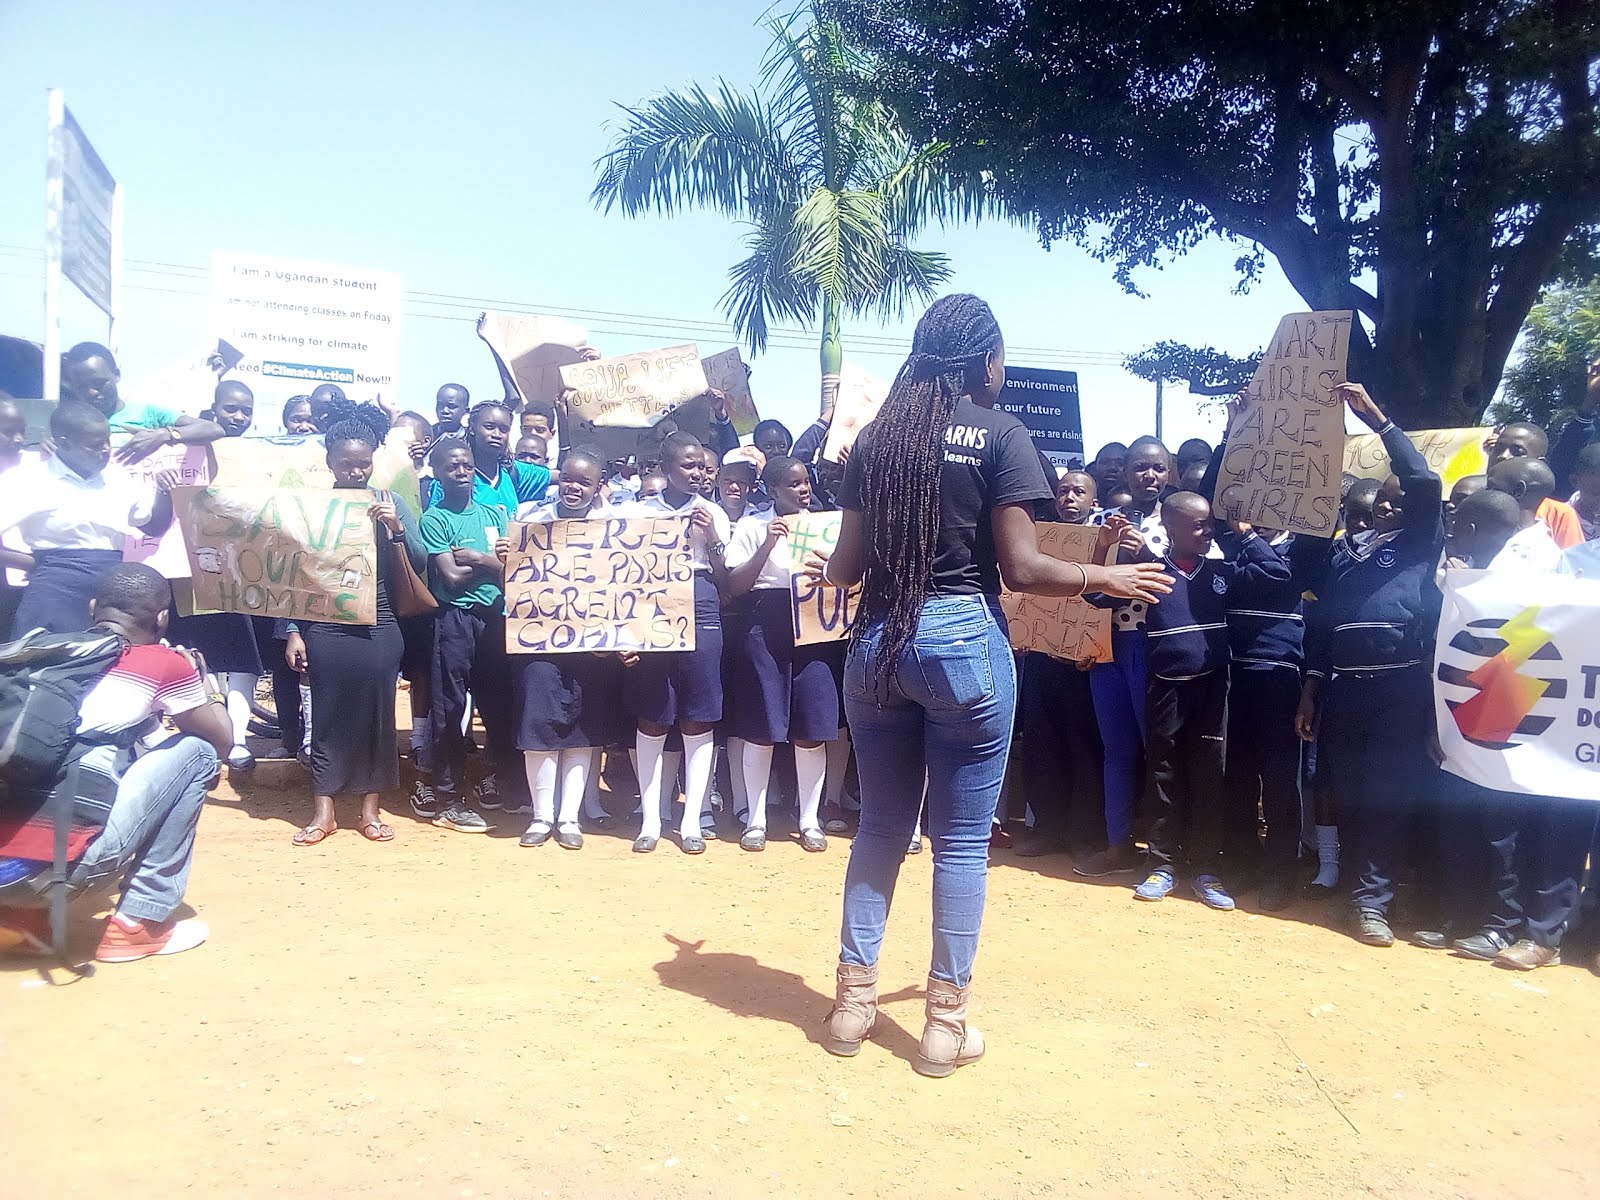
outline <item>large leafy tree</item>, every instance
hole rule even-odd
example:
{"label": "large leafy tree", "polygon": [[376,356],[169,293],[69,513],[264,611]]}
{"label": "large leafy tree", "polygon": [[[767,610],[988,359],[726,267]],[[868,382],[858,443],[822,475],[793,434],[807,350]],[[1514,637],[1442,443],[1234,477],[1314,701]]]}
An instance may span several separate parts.
{"label": "large leafy tree", "polygon": [[875,86],[915,135],[951,142],[955,165],[990,171],[998,194],[1012,211],[1035,222],[1044,240],[1075,238],[1114,264],[1117,278],[1132,291],[1137,273],[1215,233],[1241,240],[1243,283],[1248,284],[1271,254],[1309,307],[1357,309],[1367,328],[1352,334],[1352,376],[1369,382],[1397,416],[1416,425],[1461,424],[1478,416],[1493,395],[1523,319],[1561,262],[1593,256],[1600,224],[1600,139],[1596,119],[1600,5],[1591,0],[828,0],[828,7],[878,63]]}
{"label": "large leafy tree", "polygon": [[945,146],[912,143],[887,107],[863,93],[867,62],[835,23],[806,8],[794,16],[769,21],[772,43],[757,89],[741,92],[721,80],[711,89],[695,85],[628,108],[611,148],[599,161],[593,200],[608,211],[615,205],[629,217],[705,206],[747,223],[747,256],[733,267],[723,303],[739,335],[754,352],[763,349],[774,320],[821,321],[822,402],[826,412],[836,391],[842,356],[839,325],[844,314],[902,316],[911,303],[928,299],[951,272],[945,254],[914,249],[910,239],[924,223],[977,213],[984,193],[958,187],[943,160]]}
{"label": "large leafy tree", "polygon": [[1503,396],[1490,410],[1497,421],[1530,420],[1553,432],[1559,430],[1584,401],[1588,365],[1600,357],[1600,276],[1582,284],[1559,284],[1548,289],[1530,312],[1517,357],[1507,372]]}

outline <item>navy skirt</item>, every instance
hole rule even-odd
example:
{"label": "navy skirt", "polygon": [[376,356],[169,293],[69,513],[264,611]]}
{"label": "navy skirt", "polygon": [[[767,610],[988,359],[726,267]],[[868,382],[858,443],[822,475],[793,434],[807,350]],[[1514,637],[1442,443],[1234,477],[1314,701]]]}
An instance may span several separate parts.
{"label": "navy skirt", "polygon": [[738,629],[738,640],[730,640],[728,662],[728,724],[730,735],[761,743],[825,742],[837,739],[842,720],[842,674],[847,642],[794,646],[791,602],[789,590],[768,589],[751,593],[749,605],[732,622]]}
{"label": "navy skirt", "polygon": [[29,574],[29,583],[19,603],[13,622],[13,635],[18,637],[35,628],[41,628],[50,633],[73,633],[87,630],[91,622],[90,605],[102,579],[123,561],[122,552],[112,550],[41,550],[34,553],[35,567]]}
{"label": "navy skirt", "polygon": [[637,664],[625,671],[623,682],[629,713],[638,720],[671,726],[679,722],[716,723],[723,718],[722,660],[723,656],[723,634],[719,594],[708,573],[696,573],[694,581],[696,648],[690,652],[642,653]]}
{"label": "navy skirt", "polygon": [[514,679],[513,692],[517,723],[516,746],[519,750],[550,751],[609,745],[624,735],[626,723],[622,720],[622,662],[612,655],[579,654],[511,656]]}

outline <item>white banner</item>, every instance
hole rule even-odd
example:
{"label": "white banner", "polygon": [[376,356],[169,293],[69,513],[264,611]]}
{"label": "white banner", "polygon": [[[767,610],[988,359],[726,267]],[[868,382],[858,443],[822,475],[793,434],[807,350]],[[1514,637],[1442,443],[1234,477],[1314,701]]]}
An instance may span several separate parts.
{"label": "white banner", "polygon": [[1496,791],[1600,801],[1600,581],[1527,572],[1497,573],[1451,570],[1447,574],[1437,642],[1434,687],[1437,726],[1447,771]]}
{"label": "white banner", "polygon": [[250,386],[256,398],[255,431],[265,434],[281,433],[281,407],[290,396],[311,393],[320,383],[338,384],[352,401],[399,400],[400,332],[404,292],[399,274],[355,267],[218,251],[211,260],[211,334],[234,345],[245,357],[233,373]]}

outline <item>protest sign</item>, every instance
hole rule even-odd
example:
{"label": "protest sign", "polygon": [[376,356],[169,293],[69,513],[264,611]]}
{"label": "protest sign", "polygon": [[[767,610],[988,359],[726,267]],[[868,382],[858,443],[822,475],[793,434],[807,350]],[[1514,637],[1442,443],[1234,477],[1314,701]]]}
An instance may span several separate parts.
{"label": "protest sign", "polygon": [[[1433,470],[1439,475],[1446,494],[1461,477],[1487,472],[1487,455],[1482,443],[1491,431],[1483,428],[1416,431],[1407,435]],[[1378,434],[1347,435],[1345,446],[1344,471],[1359,478],[1384,480],[1392,473],[1388,455]]]}
{"label": "protest sign", "polygon": [[[1111,611],[1094,607],[1078,597],[1047,597],[1002,590],[1001,603],[1008,622],[1012,647],[1019,651],[1039,651],[1061,659],[1076,662],[1087,660],[1099,663],[1111,661]],[[1041,552],[1063,561],[1096,564],[1099,527],[1058,523],[1042,523],[1035,526]]]}
{"label": "protest sign", "polygon": [[509,314],[490,311],[485,313],[478,334],[508,369],[525,401],[557,402],[563,388],[560,370],[561,366],[579,363],[589,346],[586,329],[562,318],[543,315]]}
{"label": "protest sign", "polygon": [[1218,518],[1247,521],[1269,528],[1331,537],[1338,515],[1344,447],[1343,407],[1333,390],[1345,381],[1352,312],[1339,310],[1292,314],[1281,319],[1267,352],[1248,386],[1248,404],[1229,426],[1227,447],[1215,492],[1214,507]]}
{"label": "protest sign", "polygon": [[737,348],[732,348],[700,360],[708,386],[722,392],[726,399],[729,418],[740,437],[749,437],[760,420],[749,385],[749,373]]}
{"label": "protest sign", "polygon": [[196,613],[230,612],[312,622],[375,625],[377,546],[369,510],[374,497],[364,490],[277,489],[215,485],[174,490],[174,507],[188,547]]}
{"label": "protest sign", "polygon": [[569,414],[578,427],[619,428],[651,428],[682,404],[706,392],[707,378],[701,366],[698,348],[692,343],[651,351],[575,363],[559,368],[563,385],[576,393],[569,397]]}
{"label": "protest sign", "polygon": [[398,397],[403,289],[399,274],[356,267],[218,251],[211,257],[211,334],[228,341],[245,356],[233,373],[251,387],[257,400],[257,425],[267,433],[279,431],[282,406],[290,396],[310,392],[320,383],[338,384],[353,401]]}
{"label": "protest sign", "polygon": [[1508,793],[1600,802],[1600,580],[1522,571],[1498,572],[1447,570],[1434,661],[1436,723],[1446,771],[1487,788]]}
{"label": "protest sign", "polygon": [[876,417],[888,394],[889,387],[849,362],[842,367],[834,413],[822,457],[831,462],[842,462],[841,454],[852,448],[860,431]]}
{"label": "protest sign", "polygon": [[[215,461],[214,481],[229,487],[333,488],[335,479],[327,466],[323,439],[318,435],[299,436],[226,438],[212,444]],[[421,516],[420,486],[409,454],[409,440],[395,437],[391,435],[373,454],[374,469],[369,484],[374,491],[392,491]]]}
{"label": "protest sign", "polygon": [[508,536],[512,546],[505,574],[507,652],[545,654],[612,651],[669,652],[692,650],[695,646],[693,573],[686,518],[567,519],[543,523],[512,523]]}
{"label": "protest sign", "polygon": [[787,518],[791,528],[786,541],[791,574],[791,606],[793,633],[796,646],[844,640],[849,636],[860,603],[860,587],[841,589],[807,578],[802,574],[807,560],[813,552],[831,556],[838,542],[843,514],[834,512],[803,512]]}
{"label": "protest sign", "polygon": [[[127,472],[147,486],[155,488],[159,474],[169,471],[174,472],[180,486],[195,486],[210,483],[212,476],[211,456],[206,447],[177,444],[160,448],[139,462],[126,467]],[[181,525],[175,520],[159,538],[152,538],[136,534],[125,539],[123,560],[147,564],[169,580],[189,578],[191,568]]]}
{"label": "protest sign", "polygon": [[1076,372],[1014,367],[1007,365],[1005,384],[994,407],[1014,416],[1026,426],[1034,445],[1057,467],[1082,468],[1085,459]]}

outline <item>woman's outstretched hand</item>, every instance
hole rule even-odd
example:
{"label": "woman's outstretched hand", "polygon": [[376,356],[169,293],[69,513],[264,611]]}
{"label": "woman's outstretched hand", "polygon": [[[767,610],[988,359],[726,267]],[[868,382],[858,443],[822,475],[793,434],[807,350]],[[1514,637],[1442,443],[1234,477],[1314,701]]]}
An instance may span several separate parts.
{"label": "woman's outstretched hand", "polygon": [[1089,576],[1089,585],[1086,590],[1118,598],[1138,600],[1151,604],[1159,603],[1160,596],[1170,593],[1172,589],[1171,579],[1158,563],[1135,563],[1104,567],[1084,567]]}

